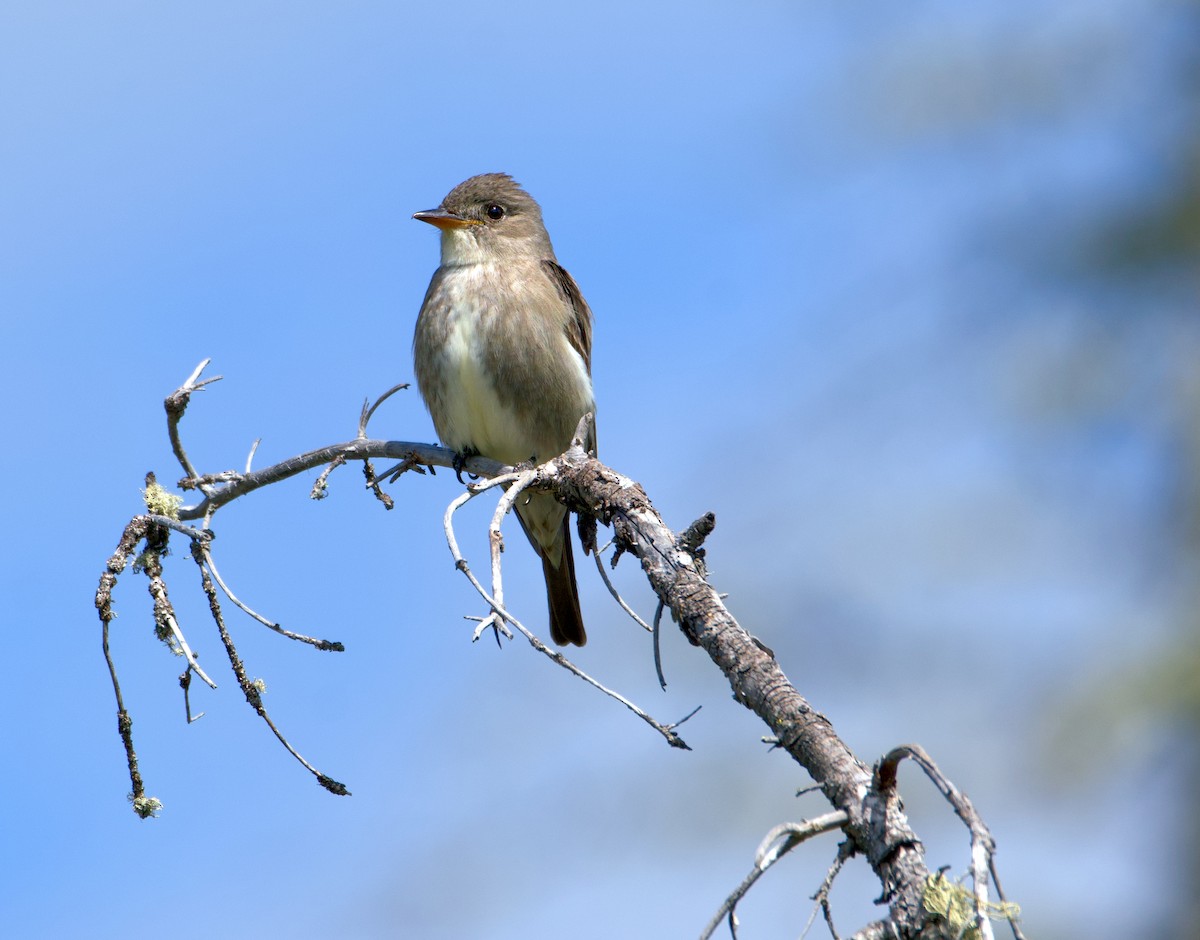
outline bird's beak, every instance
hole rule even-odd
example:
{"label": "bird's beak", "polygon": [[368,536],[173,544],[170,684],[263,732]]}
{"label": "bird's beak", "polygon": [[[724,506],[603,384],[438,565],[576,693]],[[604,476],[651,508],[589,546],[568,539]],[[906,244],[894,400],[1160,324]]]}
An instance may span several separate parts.
{"label": "bird's beak", "polygon": [[426,210],[414,213],[413,218],[430,224],[440,229],[456,229],[481,224],[478,220],[464,218],[439,207],[438,209]]}

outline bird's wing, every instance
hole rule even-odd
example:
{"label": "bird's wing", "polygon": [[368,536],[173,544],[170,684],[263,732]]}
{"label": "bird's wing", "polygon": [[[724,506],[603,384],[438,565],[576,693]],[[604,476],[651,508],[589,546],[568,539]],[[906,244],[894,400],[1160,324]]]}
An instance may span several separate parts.
{"label": "bird's wing", "polygon": [[[566,325],[566,333],[568,341],[581,357],[590,377],[591,371],[592,328],[592,313],[577,284],[571,275],[555,261],[545,259],[542,263],[550,279],[568,306],[569,314]],[[593,416],[591,439],[584,445],[593,452],[598,452],[598,434],[596,426],[595,416]]]}
{"label": "bird's wing", "polygon": [[587,368],[589,375],[591,370],[592,316],[590,309],[578,286],[570,274],[554,261],[544,260],[542,264],[554,285],[567,304],[571,314],[566,324],[567,337],[574,349],[579,353]]}

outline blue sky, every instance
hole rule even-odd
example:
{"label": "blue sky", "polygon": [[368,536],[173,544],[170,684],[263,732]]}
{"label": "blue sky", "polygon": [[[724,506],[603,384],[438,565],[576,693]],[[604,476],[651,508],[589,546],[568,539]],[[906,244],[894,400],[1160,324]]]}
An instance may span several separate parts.
{"label": "blue sky", "polygon": [[[758,742],[765,729],[733,702],[716,669],[675,634],[664,640],[668,692],[658,690],[648,644],[580,567],[589,643],[579,664],[668,721],[705,706],[684,728],[692,753],[672,752],[628,714],[519,644],[471,643],[468,616],[482,611],[445,550],[439,518],[457,489],[450,474],[401,480],[391,514],[362,493],[357,469],[340,470],[320,504],[303,478],[229,507],[215,519],[220,570],[239,596],[291,629],[344,641],[339,656],[292,644],[228,611],[248,671],[267,682],[266,706],[304,755],[355,793],[337,800],[312,783],[240,700],[183,551],[168,560],[167,579],[189,637],[221,688],[192,690],[202,721],[184,725],[175,661],[154,639],[144,579],[124,575],[112,640],[149,790],[166,808],[154,822],[134,818],[91,596],[149,469],[176,480],[160,402],[205,357],[225,379],[194,399],[182,428],[193,460],[208,472],[240,466],[258,437],[257,465],[353,436],[361,401],[411,377],[412,324],[437,257],[436,233],[408,218],[474,172],[509,171],[540,201],[561,262],[575,275],[596,314],[594,364],[602,458],[642,483],[672,526],[716,511],[709,565],[730,606],[865,761],[915,740],[974,798],[995,832],[1006,891],[1024,905],[1030,935],[1123,936],[1171,891],[1148,874],[1168,830],[1119,821],[1130,800],[1177,799],[1177,778],[1150,770],[1154,750],[1089,768],[1060,743],[1084,736],[1070,716],[1115,667],[1172,642],[1181,567],[1171,523],[1180,417],[1171,396],[1200,345],[1186,284],[1106,281],[1079,260],[1087,232],[1165,192],[1177,168],[1189,10],[1161,2],[1080,3],[888,4],[611,4],[595,13],[552,5],[245,4],[45,3],[0,11],[0,305],[5,317],[3,427],[16,452],[5,463],[8,753],[0,914],[11,936],[661,937],[695,935],[750,865],[757,842],[777,822],[823,812],[802,771]],[[770,872],[743,907],[746,936],[797,935],[836,846],[829,839]],[[914,772],[903,773],[906,801],[934,866],[965,867],[967,836]],[[414,390],[397,396],[373,419],[376,436],[431,441],[432,427]],[[852,863],[833,894],[845,935],[873,916],[878,884]],[[507,553],[509,603],[539,629],[544,605],[532,555]],[[651,597],[627,558],[617,580],[645,616]],[[1102,824],[1117,837],[1079,858],[1078,835]],[[487,508],[464,543],[481,569]]]}

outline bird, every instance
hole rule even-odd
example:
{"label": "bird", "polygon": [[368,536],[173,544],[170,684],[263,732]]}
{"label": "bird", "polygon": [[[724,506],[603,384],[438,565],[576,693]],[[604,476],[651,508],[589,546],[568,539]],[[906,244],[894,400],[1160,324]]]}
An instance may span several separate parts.
{"label": "bird", "polygon": [[[547,461],[567,450],[581,417],[596,410],[591,374],[592,313],[575,280],[557,261],[538,203],[507,173],[488,173],[471,177],[450,190],[437,208],[416,212],[412,217],[440,229],[440,265],[434,272],[416,322],[413,351],[417,384],[441,442],[459,455],[456,467],[468,456],[480,455],[508,464]],[[541,558],[547,593],[551,639],[559,645],[585,645],[587,637],[581,614],[567,509],[547,493],[530,493],[519,498],[516,513],[527,538]],[[584,447],[596,453],[595,421]]]}

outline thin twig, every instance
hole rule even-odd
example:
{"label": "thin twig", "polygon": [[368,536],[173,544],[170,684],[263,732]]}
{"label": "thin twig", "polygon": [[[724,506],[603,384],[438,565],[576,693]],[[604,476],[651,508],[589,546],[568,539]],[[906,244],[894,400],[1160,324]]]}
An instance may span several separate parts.
{"label": "thin twig", "polygon": [[[192,392],[202,390],[208,385],[221,380],[222,376],[216,376],[199,382],[199,376],[212,360],[207,358],[198,365],[180,387],[165,399],[164,404],[168,419],[168,430],[173,452],[188,478],[196,481],[199,476],[186,453],[179,435],[178,426],[186,410]],[[204,483],[198,487],[207,495],[208,489]]]}
{"label": "thin twig", "polygon": [[190,724],[204,716],[204,711],[193,716],[190,705],[190,692],[191,678],[193,671],[190,666],[179,676],[179,683],[184,693],[185,713],[187,723]]}
{"label": "thin twig", "polygon": [[[161,554],[165,553],[167,545],[165,531],[160,537],[155,535],[155,527],[147,530],[147,548],[142,564],[149,581],[148,589],[154,601],[154,612],[156,624],[170,633],[175,643],[175,647],[185,658],[189,667],[211,688],[216,689],[217,685],[200,666],[178,623],[162,575]],[[206,541],[202,536],[192,541],[194,546]],[[150,517],[155,519],[164,517]]]}
{"label": "thin twig", "polygon": [[736,906],[755,883],[772,865],[793,848],[810,838],[843,826],[850,819],[846,812],[839,810],[799,823],[788,823],[774,827],[761,842],[756,852],[754,866],[744,880],[728,897],[701,933],[700,940],[708,940],[723,920],[730,919],[731,925]]}
{"label": "thin twig", "polygon": [[461,571],[490,608],[490,614],[483,619],[475,632],[476,640],[488,626],[504,632],[508,637],[512,636],[506,625],[511,623],[534,648],[567,670],[603,693],[621,703],[666,738],[672,747],[691,749],[674,730],[674,726],[661,723],[625,697],[603,685],[569,660],[561,653],[548,647],[505,608],[499,600],[487,591],[475,576],[460,549],[453,528],[453,517],[456,511],[477,495],[494,486],[517,482],[533,470],[522,473],[514,473],[478,484],[474,484],[449,504],[443,518],[444,532],[457,569]]}
{"label": "thin twig", "polygon": [[316,500],[324,499],[328,494],[328,479],[334,470],[345,464],[346,460],[344,455],[340,454],[324,468],[315,481],[310,492],[310,498]]}
{"label": "thin twig", "polygon": [[208,542],[214,537],[212,532],[205,527],[201,528],[192,527],[170,517],[153,513],[147,513],[140,517],[155,525],[162,526],[178,532],[197,542]]}
{"label": "thin twig", "polygon": [[806,937],[814,922],[818,911],[822,912],[834,940],[841,940],[833,922],[831,906],[829,900],[829,895],[834,881],[844,864],[855,853],[851,841],[847,840],[839,845],[838,852],[817,892],[812,898],[816,902],[803,931],[801,935],[801,940]]}
{"label": "thin twig", "polygon": [[665,692],[667,685],[663,672],[661,661],[660,640],[661,632],[660,628],[662,615],[665,605],[660,598],[653,621],[652,636],[653,655],[656,674],[661,687]]}
{"label": "thin twig", "polygon": [[251,447],[246,459],[244,473],[248,474],[252,472],[252,463],[257,450],[261,442],[262,438],[256,438]]}
{"label": "thin twig", "polygon": [[608,544],[592,553],[598,573],[612,596],[623,610],[638,624],[645,630],[652,633],[654,629],[640,617],[621,596],[610,579],[605,569],[601,555],[612,544],[611,540]]}
{"label": "thin twig", "polygon": [[505,623],[507,616],[500,605],[487,592],[471,570],[465,557],[460,550],[453,529],[453,514],[477,495],[468,488],[448,505],[443,521],[445,535],[457,569],[464,573],[468,580],[483,597],[488,600],[491,610],[487,617],[481,620],[473,635],[473,642],[478,640],[484,631],[489,627],[496,631],[498,642],[500,632],[511,640],[514,636]]}
{"label": "thin twig", "polygon": [[[998,897],[1006,909],[1013,902],[1009,902],[1004,892],[996,871],[994,854],[989,860],[989,867],[992,880],[996,887]],[[1010,917],[1008,920],[1010,928],[1014,936],[1015,940],[1026,940],[1015,918]]]}
{"label": "thin twig", "polygon": [[501,556],[504,546],[501,524],[506,515],[513,510],[516,501],[536,478],[536,470],[528,470],[520,472],[502,475],[487,481],[471,485],[467,488],[473,496],[481,494],[487,490],[499,486],[505,487],[505,492],[498,501],[489,529],[489,550],[491,565],[491,575],[492,591],[498,605],[503,606],[503,589]]}
{"label": "thin twig", "polygon": [[269,716],[262,702],[262,684],[249,679],[239,655],[225,625],[216,589],[204,561],[204,552],[193,542],[192,554],[200,572],[202,588],[208,600],[211,613],[230,662],[246,700],[267,725],[286,750],[311,773],[323,787],[336,795],[350,795],[345,785],[320,772],[303,757],[288,741]]}
{"label": "thin twig", "polygon": [[[386,470],[377,474],[373,471],[367,475],[366,486],[377,488],[381,483],[394,483],[406,472],[413,471],[425,475],[425,466],[417,462],[414,457],[408,456]],[[367,461],[368,467],[371,461]]]}
{"label": "thin twig", "polygon": [[364,400],[358,427],[358,438],[365,439],[367,426],[375,411],[389,398],[396,392],[409,387],[409,383],[399,383],[382,394],[374,403],[368,406],[368,400]]}
{"label": "thin twig", "polygon": [[321,639],[290,631],[256,612],[238,598],[225,583],[216,566],[211,550],[206,546],[202,546],[203,559],[217,584],[232,603],[252,618],[275,632],[290,639],[311,645],[322,651],[344,652],[345,646],[340,642]]}

